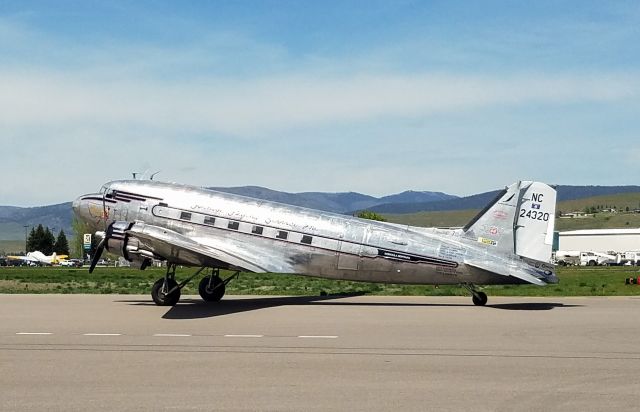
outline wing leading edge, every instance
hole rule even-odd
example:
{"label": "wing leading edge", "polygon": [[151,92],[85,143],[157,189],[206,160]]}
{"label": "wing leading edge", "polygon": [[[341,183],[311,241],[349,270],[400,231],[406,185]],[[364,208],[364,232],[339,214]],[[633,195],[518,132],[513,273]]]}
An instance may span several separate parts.
{"label": "wing leading edge", "polygon": [[129,236],[138,239],[141,243],[139,247],[150,250],[154,255],[159,256],[171,262],[213,267],[230,267],[258,273],[271,272],[291,272],[291,268],[283,257],[274,255],[273,251],[266,251],[261,248],[245,244],[240,245],[227,239],[223,241],[211,238],[202,239],[190,238],[170,230],[140,222],[136,222],[127,232]]}

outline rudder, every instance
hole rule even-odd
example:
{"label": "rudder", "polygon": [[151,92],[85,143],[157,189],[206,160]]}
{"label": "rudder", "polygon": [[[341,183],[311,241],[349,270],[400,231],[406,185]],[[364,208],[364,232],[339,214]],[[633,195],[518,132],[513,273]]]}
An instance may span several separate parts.
{"label": "rudder", "polygon": [[551,258],[555,218],[556,198],[556,190],[546,184],[538,182],[531,182],[523,191],[517,214],[515,237],[515,253],[520,256],[538,261],[549,262]]}

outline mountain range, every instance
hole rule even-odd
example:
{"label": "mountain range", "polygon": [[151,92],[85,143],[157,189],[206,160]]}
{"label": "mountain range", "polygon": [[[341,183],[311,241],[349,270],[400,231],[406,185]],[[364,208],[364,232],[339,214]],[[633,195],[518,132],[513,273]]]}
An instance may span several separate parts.
{"label": "mountain range", "polygon": [[[364,209],[371,210],[383,214],[387,213],[400,214],[422,211],[432,211],[480,209],[493,199],[499,191],[492,191],[464,197],[460,197],[440,192],[422,191],[408,191],[379,198],[354,192],[334,193],[317,192],[289,193],[256,186],[229,187],[211,187],[210,189],[294,205],[338,213],[351,214]],[[72,215],[70,202],[46,206],[32,207],[0,206],[0,240],[14,240],[25,239],[25,225],[30,227],[40,224],[47,226],[56,234],[62,228],[68,235],[72,234],[71,225]],[[640,192],[640,186],[573,186],[557,185],[558,201],[578,199],[610,194]]]}
{"label": "mountain range", "polygon": [[394,204],[428,203],[436,201],[443,201],[456,199],[459,197],[440,192],[422,191],[406,191],[401,193],[385,196],[379,198],[355,192],[328,193],[324,192],[312,192],[292,193],[277,191],[257,186],[244,186],[242,187],[210,187],[209,189],[272,201],[337,213],[349,213],[371,208],[379,205]]}
{"label": "mountain range", "polygon": [[[402,214],[412,213],[424,211],[440,211],[474,209],[480,209],[490,202],[500,192],[498,190],[468,196],[438,201],[424,202],[390,203],[383,204],[370,207],[369,210],[379,213]],[[557,191],[557,201],[573,200],[605,195],[625,193],[636,193],[640,192],[640,186],[631,185],[623,186],[583,186],[557,185],[555,187]]]}

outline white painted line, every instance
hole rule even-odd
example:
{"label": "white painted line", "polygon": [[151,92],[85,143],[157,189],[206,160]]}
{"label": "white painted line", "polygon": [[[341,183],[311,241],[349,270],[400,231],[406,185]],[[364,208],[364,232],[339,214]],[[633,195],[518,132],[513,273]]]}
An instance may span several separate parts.
{"label": "white painted line", "polygon": [[121,336],[121,334],[119,333],[85,333],[84,336]]}
{"label": "white painted line", "polygon": [[338,336],[332,335],[301,335],[297,337],[300,338],[309,338],[328,339],[334,339],[338,338]]}
{"label": "white painted line", "polygon": [[51,335],[54,333],[48,332],[17,332],[16,335]]}
{"label": "white painted line", "polygon": [[227,334],[229,335],[224,335],[224,337],[231,337],[250,338],[260,338],[265,336],[263,335],[254,335],[246,334],[242,335],[232,334]]}
{"label": "white painted line", "polygon": [[177,334],[161,333],[157,333],[159,334],[155,334],[152,336],[159,337],[189,337],[193,335],[188,334]]}

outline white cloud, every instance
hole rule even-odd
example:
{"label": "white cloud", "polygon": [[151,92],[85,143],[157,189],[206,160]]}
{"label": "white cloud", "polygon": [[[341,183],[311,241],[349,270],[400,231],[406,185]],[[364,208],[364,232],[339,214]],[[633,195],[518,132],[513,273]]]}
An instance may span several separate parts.
{"label": "white cloud", "polygon": [[181,81],[145,79],[97,79],[89,73],[65,73],[29,71],[20,72],[0,70],[0,123],[9,128],[34,127],[71,129],[88,126],[106,128],[128,126],[173,133],[200,133],[221,134],[245,138],[264,137],[283,130],[347,122],[357,122],[380,118],[409,118],[502,105],[545,104],[558,105],[589,102],[602,102],[638,97],[640,93],[640,77],[631,74],[609,75],[544,75],[482,76],[431,74],[411,75],[377,74],[346,74],[340,77],[319,76],[312,72],[247,79],[215,78]]}
{"label": "white cloud", "polygon": [[[500,71],[435,71],[403,63],[404,56],[417,51],[441,57],[467,63],[486,51],[463,44],[453,45],[447,39],[434,42],[440,49],[404,42],[391,51],[369,48],[354,51],[353,56],[335,56],[307,51],[295,56],[283,45],[259,42],[238,32],[187,34],[184,47],[157,42],[124,44],[109,38],[76,43],[62,37],[31,30],[29,26],[0,19],[0,50],[5,55],[0,65],[0,144],[14,152],[0,163],[0,204],[42,204],[69,200],[83,192],[95,190],[104,180],[129,177],[131,171],[163,170],[159,178],[196,184],[223,186],[257,184],[288,191],[352,190],[381,195],[408,189],[435,190],[464,194],[493,189],[519,178],[550,178],[574,184],[583,170],[568,155],[544,157],[544,164],[520,161],[516,154],[523,151],[540,159],[560,144],[557,138],[566,136],[565,148],[598,134],[585,129],[582,111],[574,110],[571,121],[564,115],[575,107],[597,107],[587,113],[639,106],[640,76],[631,65],[627,72],[599,70],[576,73],[567,70],[525,71],[508,67]],[[623,116],[598,125],[608,133],[629,136],[638,127]],[[596,145],[586,145],[577,162],[601,152]],[[601,167],[582,179],[588,182],[612,164],[603,159]],[[553,118],[535,117],[539,110],[559,115]],[[629,129],[621,134],[614,126]],[[447,67],[465,67],[455,62]]]}

